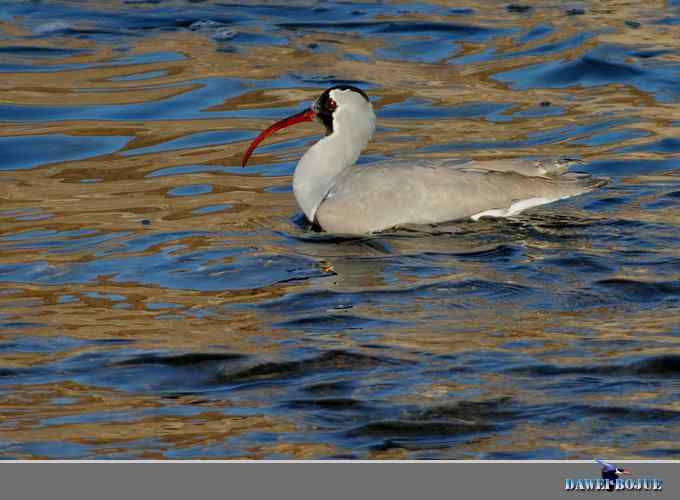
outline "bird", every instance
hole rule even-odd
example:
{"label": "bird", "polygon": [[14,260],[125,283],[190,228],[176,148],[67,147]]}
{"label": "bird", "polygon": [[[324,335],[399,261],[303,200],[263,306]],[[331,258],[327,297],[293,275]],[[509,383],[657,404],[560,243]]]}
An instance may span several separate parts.
{"label": "bird", "polygon": [[318,121],[326,128],[326,134],[306,151],[297,164],[293,177],[293,192],[299,207],[315,228],[334,234],[360,236],[412,225],[433,225],[463,219],[478,220],[483,217],[509,217],[529,208],[589,192],[607,183],[606,179],[593,177],[587,174],[568,171],[573,161],[568,159],[546,160],[515,159],[472,161],[461,159],[427,160],[385,160],[361,166],[355,164],[375,132],[376,116],[371,101],[364,91],[352,85],[336,85],[323,91],[309,108],[278,121],[263,131],[251,142],[242,159],[243,168],[259,144],[276,131],[304,122]]}
{"label": "bird", "polygon": [[596,458],[596,462],[603,466],[601,473],[602,479],[607,480],[608,484],[608,488],[611,492],[615,487],[614,482],[621,475],[629,475],[632,473],[625,469],[620,468],[612,464]]}

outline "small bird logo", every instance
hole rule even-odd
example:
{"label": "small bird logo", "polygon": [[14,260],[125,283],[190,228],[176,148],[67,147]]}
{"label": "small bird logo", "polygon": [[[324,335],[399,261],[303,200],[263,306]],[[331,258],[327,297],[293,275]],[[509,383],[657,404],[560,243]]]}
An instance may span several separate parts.
{"label": "small bird logo", "polygon": [[603,466],[601,471],[601,475],[602,479],[607,480],[608,484],[608,490],[611,491],[615,488],[615,481],[622,475],[631,475],[632,473],[626,469],[620,468],[615,465],[611,464],[599,459],[594,460]]}

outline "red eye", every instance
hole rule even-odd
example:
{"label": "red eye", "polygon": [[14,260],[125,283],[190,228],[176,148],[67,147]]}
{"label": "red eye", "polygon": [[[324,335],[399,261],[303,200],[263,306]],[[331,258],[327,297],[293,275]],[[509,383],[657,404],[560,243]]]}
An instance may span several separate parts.
{"label": "red eye", "polygon": [[334,111],[337,107],[337,104],[333,99],[329,98],[326,102],[326,109],[330,111]]}

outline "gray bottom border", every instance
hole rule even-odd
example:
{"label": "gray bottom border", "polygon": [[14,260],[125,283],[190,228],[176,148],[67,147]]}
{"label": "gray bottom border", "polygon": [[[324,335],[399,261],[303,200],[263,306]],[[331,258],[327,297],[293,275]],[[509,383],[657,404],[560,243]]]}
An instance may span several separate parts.
{"label": "gray bottom border", "polygon": [[238,498],[355,499],[387,498],[391,500],[416,499],[478,498],[487,500],[520,498],[525,499],[579,498],[604,495],[607,499],[633,495],[637,498],[680,498],[675,475],[680,475],[680,462],[649,462],[619,461],[615,463],[632,471],[631,479],[654,478],[663,480],[663,491],[565,491],[565,479],[596,479],[600,477],[600,465],[590,461],[564,462],[298,462],[228,462],[206,461],[131,462],[111,461],[87,462],[0,462],[0,476],[4,498],[134,499],[158,498],[169,499]]}

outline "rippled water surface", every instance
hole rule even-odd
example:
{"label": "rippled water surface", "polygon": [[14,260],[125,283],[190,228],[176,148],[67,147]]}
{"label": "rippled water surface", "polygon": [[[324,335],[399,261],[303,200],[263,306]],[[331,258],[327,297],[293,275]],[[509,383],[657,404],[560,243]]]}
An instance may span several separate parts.
{"label": "rippled water surface", "polygon": [[[0,455],[5,458],[450,458],[462,459],[680,458],[680,2],[561,2],[358,2],[90,1],[7,1],[0,4]],[[598,192],[533,209],[509,220],[454,223],[345,240],[310,231],[297,209],[290,185],[295,162],[323,130],[313,123],[286,131],[261,147],[246,170],[239,167],[240,156],[256,133],[274,120],[303,109],[323,89],[337,83],[357,84],[371,94],[380,125],[361,162],[407,157],[452,158],[576,157],[584,161],[579,169],[611,180]]]}

